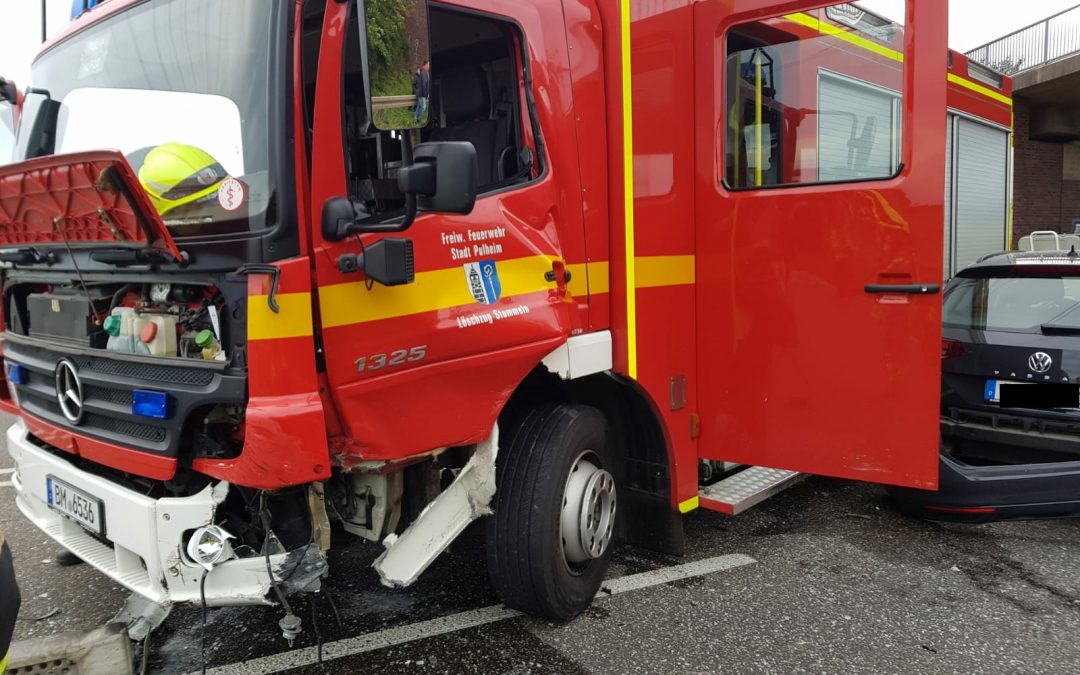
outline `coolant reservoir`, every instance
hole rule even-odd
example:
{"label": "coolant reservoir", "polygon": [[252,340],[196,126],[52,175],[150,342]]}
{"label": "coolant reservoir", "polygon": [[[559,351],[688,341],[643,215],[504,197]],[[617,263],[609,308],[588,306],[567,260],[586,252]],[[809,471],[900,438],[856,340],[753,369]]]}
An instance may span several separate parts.
{"label": "coolant reservoir", "polygon": [[140,342],[135,335],[129,332],[125,333],[125,329],[132,330],[134,326],[134,313],[128,308],[116,308],[118,309],[129,309],[128,313],[114,311],[104,322],[104,329],[109,336],[106,349],[113,352],[149,355],[150,353],[148,346]]}
{"label": "coolant reservoir", "polygon": [[177,317],[170,314],[144,314],[139,316],[140,325],[138,334],[140,342],[146,345],[151,355],[174,357],[178,355],[177,338]]}
{"label": "coolant reservoir", "polygon": [[115,317],[119,320],[119,323],[113,320],[112,324],[117,332],[109,332],[109,319],[106,320],[106,331],[112,336],[132,336],[137,334],[136,325],[136,313],[134,309],[130,307],[117,307],[112,310],[110,318]]}

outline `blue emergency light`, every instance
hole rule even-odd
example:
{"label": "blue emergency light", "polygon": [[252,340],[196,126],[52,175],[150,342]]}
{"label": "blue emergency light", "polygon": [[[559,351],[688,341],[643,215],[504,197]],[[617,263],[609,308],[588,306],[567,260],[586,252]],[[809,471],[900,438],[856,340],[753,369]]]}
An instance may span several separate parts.
{"label": "blue emergency light", "polygon": [[19,385],[25,385],[28,379],[28,374],[25,367],[23,365],[16,363],[9,363],[7,369],[7,375],[8,379],[12,384]]}
{"label": "blue emergency light", "polygon": [[132,414],[139,416],[158,419],[166,419],[168,415],[168,408],[169,398],[167,393],[150,390],[134,390],[132,394]]}
{"label": "blue emergency light", "polygon": [[74,0],[72,5],[71,16],[71,20],[76,18],[86,11],[96,6],[100,2],[104,2],[104,0]]}

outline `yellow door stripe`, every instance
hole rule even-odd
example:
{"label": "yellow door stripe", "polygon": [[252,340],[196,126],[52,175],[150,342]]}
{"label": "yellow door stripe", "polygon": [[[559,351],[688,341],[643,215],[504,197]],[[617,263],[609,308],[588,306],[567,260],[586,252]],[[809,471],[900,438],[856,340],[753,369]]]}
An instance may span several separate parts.
{"label": "yellow door stripe", "polygon": [[[674,255],[672,256],[643,256],[635,258],[635,271],[636,289],[695,284],[695,255]],[[583,298],[589,295],[597,295],[609,292],[609,262],[601,262],[581,263],[566,265],[571,274],[571,280],[567,287],[570,295],[576,298]]]}
{"label": "yellow door stripe", "polygon": [[[319,291],[322,326],[327,328],[375,321],[470,305],[480,307],[471,294],[466,274],[462,266],[418,273],[413,284],[389,287],[375,284],[368,291],[363,281],[344,283],[321,287]],[[501,297],[511,297],[554,288],[556,283],[546,281],[545,274],[551,271],[556,258],[540,255],[496,262],[501,288]]]}
{"label": "yellow door stripe", "polygon": [[569,294],[576,298],[584,298],[590,295],[604,294],[609,292],[609,265],[608,261],[570,264],[565,268],[571,273],[571,279],[567,286]]}
{"label": "yellow door stripe", "polygon": [[281,311],[275,313],[268,307],[267,295],[254,295],[248,297],[248,340],[255,340],[285,338],[309,336],[313,335],[311,300],[311,293],[304,292],[279,294],[274,295]]}
{"label": "yellow door stripe", "polygon": [[989,88],[966,79],[952,73],[948,73],[948,81],[959,85],[980,94],[1005,104],[1011,106],[1013,102],[1011,98],[1004,95]]}
{"label": "yellow door stripe", "polygon": [[[822,34],[832,36],[848,43],[875,53],[892,60],[904,62],[904,55],[900,52],[827,23],[822,22],[818,19],[805,13],[787,14],[784,18],[817,31]],[[992,89],[952,73],[948,73],[948,80],[953,83],[992,99],[1010,106],[1012,105],[1012,99]]]}
{"label": "yellow door stripe", "polygon": [[680,513],[684,514],[699,508],[700,500],[698,496],[695,496],[687,500],[680,502],[678,506]]}
{"label": "yellow door stripe", "polygon": [[623,157],[625,248],[626,303],[627,341],[627,374],[634,380],[637,376],[637,357],[636,324],[634,213],[632,101],[631,32],[630,0],[621,0],[621,43],[622,69]]}
{"label": "yellow door stripe", "polygon": [[783,16],[784,18],[817,31],[823,34],[832,36],[859,47],[896,61],[903,61],[903,54],[900,52],[827,23],[822,22],[817,18],[804,13],[796,13]]}
{"label": "yellow door stripe", "polygon": [[637,288],[645,288],[691,284],[695,284],[695,257],[691,255],[679,255],[677,256],[660,256],[640,257],[636,259],[636,266]]}

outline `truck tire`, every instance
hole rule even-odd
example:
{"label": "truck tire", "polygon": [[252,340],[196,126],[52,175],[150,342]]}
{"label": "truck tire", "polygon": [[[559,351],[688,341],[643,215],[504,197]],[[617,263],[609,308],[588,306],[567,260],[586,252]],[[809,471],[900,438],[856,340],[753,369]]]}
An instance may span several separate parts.
{"label": "truck tire", "polygon": [[497,491],[494,500],[494,514],[487,522],[487,561],[492,585],[506,605],[529,614],[560,622],[571,620],[588,606],[599,589],[611,557],[616,511],[616,487],[608,448],[606,422],[602,412],[584,405],[561,404],[541,406],[527,414],[511,433],[508,442],[501,444],[497,465]]}

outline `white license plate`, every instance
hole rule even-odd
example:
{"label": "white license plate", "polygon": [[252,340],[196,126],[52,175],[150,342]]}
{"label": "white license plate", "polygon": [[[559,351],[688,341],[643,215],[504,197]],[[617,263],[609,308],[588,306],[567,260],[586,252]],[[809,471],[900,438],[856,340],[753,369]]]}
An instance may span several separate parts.
{"label": "white license plate", "polygon": [[993,379],[986,380],[986,385],[984,391],[984,398],[987,402],[998,403],[1000,402],[1000,381]]}
{"label": "white license plate", "polygon": [[104,516],[103,501],[53,476],[49,475],[46,480],[48,506],[54,510],[74,521],[89,531],[100,536],[104,534]]}
{"label": "white license plate", "polygon": [[988,379],[984,391],[984,398],[987,402],[1000,403],[1000,389],[1002,383],[1013,385],[1030,385],[1036,383],[1011,381],[1001,381],[994,379]]}

